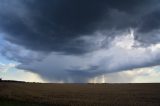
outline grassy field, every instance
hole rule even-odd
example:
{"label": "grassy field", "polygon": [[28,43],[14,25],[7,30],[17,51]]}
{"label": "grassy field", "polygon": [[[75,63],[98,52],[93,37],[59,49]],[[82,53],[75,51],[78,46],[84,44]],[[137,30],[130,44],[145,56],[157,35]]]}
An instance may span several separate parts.
{"label": "grassy field", "polygon": [[0,82],[0,106],[160,106],[160,84],[49,84],[33,83],[29,83],[7,82]]}

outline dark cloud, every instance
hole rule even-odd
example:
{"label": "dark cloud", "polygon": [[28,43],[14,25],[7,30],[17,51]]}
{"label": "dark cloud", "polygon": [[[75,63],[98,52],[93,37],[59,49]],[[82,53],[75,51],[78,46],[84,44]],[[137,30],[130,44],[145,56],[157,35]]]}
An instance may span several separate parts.
{"label": "dark cloud", "polygon": [[141,31],[139,32],[145,33],[149,32],[153,30],[156,30],[160,28],[160,19],[159,21],[160,17],[160,10],[158,9],[155,11],[154,11],[151,13],[143,16],[143,20],[141,24],[141,26],[139,30]]}
{"label": "dark cloud", "polygon": [[31,62],[38,61],[42,60],[47,54],[45,53],[44,55],[42,52],[40,53],[33,51],[28,50],[23,48],[23,47],[9,43],[5,43],[0,49],[0,54],[7,58],[7,59],[12,60],[19,62],[23,64],[27,64]]}
{"label": "dark cloud", "polygon": [[[152,66],[159,65],[159,47],[160,37],[159,33],[160,25],[160,0],[46,0],[0,0],[0,33],[3,34],[4,39],[9,42],[0,47],[0,53],[11,60],[17,61],[21,64],[16,67],[18,68],[28,70],[37,73],[47,79],[52,80],[52,79],[67,82],[86,82],[91,78],[107,73],[133,69]],[[129,28],[134,30],[134,34],[128,32]]]}
{"label": "dark cloud", "polygon": [[[16,0],[12,1],[6,0],[0,0],[0,20],[1,24],[0,26],[1,32],[6,33],[6,39],[11,42],[20,45],[24,46],[24,47],[32,50],[48,52],[53,51],[66,53],[73,54],[78,54],[85,53],[91,50],[86,47],[93,45],[86,42],[82,40],[74,40],[80,37],[86,35],[91,36],[94,32],[98,31],[123,30],[131,27],[141,29],[138,31],[149,31],[159,27],[159,12],[153,12],[155,11],[154,7],[157,7],[158,0],[114,0],[80,0],[50,0],[46,1],[42,0]],[[138,25],[141,21],[142,25]],[[110,36],[109,34],[105,36]],[[140,18],[145,17],[142,19]]]}

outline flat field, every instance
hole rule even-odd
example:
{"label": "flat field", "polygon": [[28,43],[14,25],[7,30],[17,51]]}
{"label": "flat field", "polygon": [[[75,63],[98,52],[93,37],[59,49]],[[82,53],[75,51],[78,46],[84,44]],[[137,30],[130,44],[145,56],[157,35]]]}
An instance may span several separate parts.
{"label": "flat field", "polygon": [[141,84],[143,83],[135,84],[65,84],[37,83],[29,83],[9,82],[0,82],[0,106],[160,106],[160,84],[153,83],[149,84]]}

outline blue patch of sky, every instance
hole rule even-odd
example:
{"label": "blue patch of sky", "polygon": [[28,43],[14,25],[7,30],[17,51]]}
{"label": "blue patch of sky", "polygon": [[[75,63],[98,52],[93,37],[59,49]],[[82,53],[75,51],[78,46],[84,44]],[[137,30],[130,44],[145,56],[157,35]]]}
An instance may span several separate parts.
{"label": "blue patch of sky", "polygon": [[[16,69],[15,67],[12,67],[10,68],[4,72],[0,72],[0,78],[2,78],[4,80],[23,80],[21,77],[20,79],[19,76],[24,76],[26,74],[25,71]],[[17,77],[17,76],[18,76],[18,77]]]}
{"label": "blue patch of sky", "polygon": [[154,68],[155,71],[160,71],[160,66],[157,66],[155,67]]}

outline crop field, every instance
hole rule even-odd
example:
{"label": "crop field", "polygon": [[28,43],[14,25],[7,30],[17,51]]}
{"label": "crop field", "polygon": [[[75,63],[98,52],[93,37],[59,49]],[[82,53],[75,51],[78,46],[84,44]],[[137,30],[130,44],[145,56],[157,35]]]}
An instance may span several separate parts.
{"label": "crop field", "polygon": [[44,83],[46,84],[38,83],[28,83],[8,82],[0,82],[0,106],[160,106],[160,84],[140,84],[142,83],[136,84],[58,84]]}

